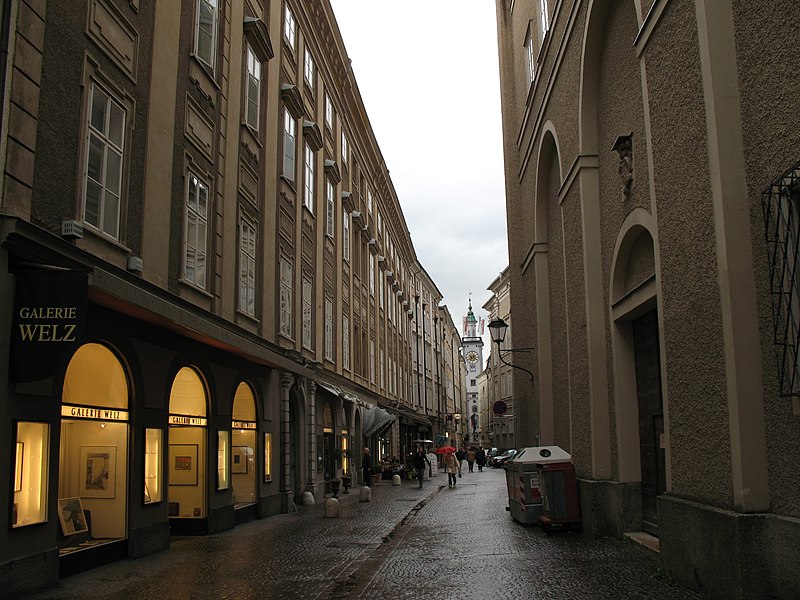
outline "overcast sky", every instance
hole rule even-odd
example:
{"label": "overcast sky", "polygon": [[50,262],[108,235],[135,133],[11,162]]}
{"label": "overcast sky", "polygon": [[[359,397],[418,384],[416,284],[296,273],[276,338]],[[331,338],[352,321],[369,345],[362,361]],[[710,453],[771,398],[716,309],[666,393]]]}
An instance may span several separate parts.
{"label": "overcast sky", "polygon": [[486,316],[481,306],[492,295],[486,289],[508,264],[506,230],[495,3],[489,0],[331,0],[363,101],[397,193],[418,258],[443,295],[457,327],[461,330],[461,318],[466,314],[470,290],[476,317]]}

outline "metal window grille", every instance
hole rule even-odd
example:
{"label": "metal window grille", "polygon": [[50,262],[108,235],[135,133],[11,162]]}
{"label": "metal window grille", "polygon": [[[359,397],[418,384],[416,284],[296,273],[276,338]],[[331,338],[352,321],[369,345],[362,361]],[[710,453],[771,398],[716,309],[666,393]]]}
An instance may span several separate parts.
{"label": "metal window grille", "polygon": [[762,194],[762,206],[765,223],[773,314],[774,342],[776,350],[781,396],[800,396],[800,280],[798,282],[800,261],[800,162],[774,181]]}

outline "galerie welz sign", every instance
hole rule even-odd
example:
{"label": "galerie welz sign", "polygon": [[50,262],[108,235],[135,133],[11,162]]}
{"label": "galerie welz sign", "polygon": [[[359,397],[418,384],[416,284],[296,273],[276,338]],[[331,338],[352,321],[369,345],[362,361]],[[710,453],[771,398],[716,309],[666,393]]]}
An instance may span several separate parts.
{"label": "galerie welz sign", "polygon": [[38,270],[15,272],[15,299],[12,323],[9,379],[13,382],[28,382],[48,378],[58,369],[63,367],[65,362],[76,349],[86,320],[87,306],[87,271]]}

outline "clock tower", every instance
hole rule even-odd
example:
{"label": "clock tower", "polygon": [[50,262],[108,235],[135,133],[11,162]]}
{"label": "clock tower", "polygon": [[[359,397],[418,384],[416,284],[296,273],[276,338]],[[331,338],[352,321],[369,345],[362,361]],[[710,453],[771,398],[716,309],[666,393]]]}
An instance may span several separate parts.
{"label": "clock tower", "polygon": [[480,429],[478,398],[478,376],[484,369],[483,350],[483,341],[481,336],[483,328],[483,320],[481,319],[480,328],[478,321],[474,315],[470,297],[468,312],[464,320],[462,343],[462,354],[466,367],[466,374],[465,385],[467,405],[467,414],[463,417],[466,429],[465,433],[469,436],[470,445],[475,444],[479,441],[480,437],[479,433]]}

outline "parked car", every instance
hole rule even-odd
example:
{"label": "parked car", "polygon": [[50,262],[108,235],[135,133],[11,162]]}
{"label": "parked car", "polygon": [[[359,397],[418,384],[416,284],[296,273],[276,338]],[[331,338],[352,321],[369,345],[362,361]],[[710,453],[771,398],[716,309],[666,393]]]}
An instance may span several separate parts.
{"label": "parked car", "polygon": [[512,458],[517,454],[517,450],[513,449],[509,449],[499,455],[492,458],[491,464],[494,468],[498,468],[503,466],[508,460]]}

